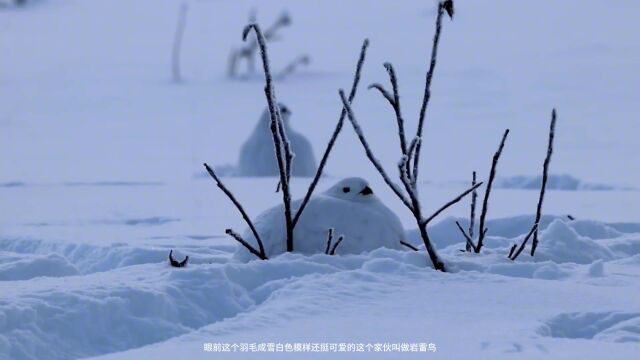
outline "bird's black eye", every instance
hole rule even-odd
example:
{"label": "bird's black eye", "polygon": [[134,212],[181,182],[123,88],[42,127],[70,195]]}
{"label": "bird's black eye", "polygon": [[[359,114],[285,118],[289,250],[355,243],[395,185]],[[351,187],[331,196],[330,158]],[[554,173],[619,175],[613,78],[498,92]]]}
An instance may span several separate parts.
{"label": "bird's black eye", "polygon": [[344,193],[348,193],[350,192],[350,188],[348,187],[343,187],[343,189],[342,189]]}

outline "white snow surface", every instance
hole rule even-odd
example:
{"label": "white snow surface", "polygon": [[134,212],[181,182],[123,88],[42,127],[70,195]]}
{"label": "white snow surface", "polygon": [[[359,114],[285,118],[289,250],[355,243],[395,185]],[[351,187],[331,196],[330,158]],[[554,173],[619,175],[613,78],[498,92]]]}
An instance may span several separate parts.
{"label": "white snow surface", "polygon": [[[234,163],[265,105],[264,82],[259,75],[240,81],[225,78],[228,50],[240,44],[240,33],[252,8],[265,27],[286,8],[294,21],[269,48],[273,69],[280,69],[301,53],[311,54],[311,65],[275,84],[277,98],[293,110],[293,127],[305,135],[318,156],[325,147],[341,111],[337,88],[349,89],[360,45],[365,37],[372,40],[353,108],[378,158],[393,176],[399,156],[393,111],[377,92],[365,90],[369,83],[389,84],[382,63],[393,62],[399,79],[403,114],[410,135],[416,125],[433,26],[435,2],[378,0],[304,2],[285,0],[190,1],[182,55],[183,84],[170,83],[170,53],[181,0],[38,0],[21,7],[0,7],[0,360],[97,358],[104,359],[213,359],[217,358],[368,359],[440,358],[445,359],[636,359],[640,337],[640,202],[639,121],[640,50],[636,37],[640,8],[636,2],[584,1],[456,1],[455,21],[445,20],[423,141],[420,194],[427,215],[465,189],[474,169],[484,181],[501,131],[511,129],[497,173],[506,180],[525,173],[516,187],[493,189],[488,214],[486,247],[480,255],[459,252],[465,245],[454,221],[468,227],[468,199],[449,209],[429,229],[430,236],[451,272],[446,274],[432,271],[412,217],[371,167],[347,122],[338,140],[315,194],[322,193],[342,177],[363,176],[382,202],[398,216],[409,242],[420,248],[420,252],[380,248],[357,254],[284,254],[265,261],[242,262],[232,258],[238,244],[224,236],[224,228],[242,229],[247,225],[202,169],[203,161],[213,165]],[[205,343],[434,343],[436,353],[210,353],[202,350]],[[562,174],[547,191],[536,257],[523,252],[514,263],[505,258],[509,248],[523,238],[531,226],[538,193],[535,189],[543,165],[550,110],[556,105],[559,116],[551,174]],[[250,178],[223,178],[253,217],[281,202],[276,177]],[[170,268],[166,257],[172,248],[176,257],[191,256],[187,268]],[[293,198],[302,197],[310,179],[293,178]],[[599,191],[584,184],[606,184],[608,191]]]}

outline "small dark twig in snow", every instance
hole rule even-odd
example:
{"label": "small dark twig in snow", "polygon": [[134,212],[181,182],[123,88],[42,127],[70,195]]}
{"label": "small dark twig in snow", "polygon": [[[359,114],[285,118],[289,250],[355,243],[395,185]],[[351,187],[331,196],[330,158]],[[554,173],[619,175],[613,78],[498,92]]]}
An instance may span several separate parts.
{"label": "small dark twig in snow", "polygon": [[329,255],[331,244],[333,237],[334,230],[333,228],[329,228],[327,238],[327,242],[325,250],[325,254]]}
{"label": "small dark twig in snow", "polygon": [[[470,209],[470,217],[468,234],[471,239],[473,239],[474,228],[475,222],[475,213],[477,198],[477,189],[472,192],[471,204]],[[476,184],[476,173],[477,172],[473,171],[472,176],[472,186]],[[467,246],[466,250],[471,252],[471,249]]]}
{"label": "small dark twig in snow", "polygon": [[[499,159],[503,150],[505,143],[507,137],[509,133],[509,129],[506,129],[504,133],[498,149],[494,155],[492,160],[492,164],[490,172],[489,178],[484,196],[483,202],[483,206],[481,212],[479,224],[480,229],[485,229],[485,219],[487,214],[488,208],[488,204],[491,190],[493,182],[495,177],[497,165]],[[475,252],[479,253],[484,245],[483,241],[484,241],[486,231],[481,231],[478,240]]]}
{"label": "small dark twig in snow", "polygon": [[[333,133],[328,143],[317,170],[312,181],[309,186],[300,206],[297,211],[293,220],[293,226],[295,227],[300,217],[315,189],[325,166],[332,149],[343,126],[346,115],[346,110],[343,106],[340,116]],[[366,56],[366,50],[368,47],[369,43],[368,39],[365,39],[362,45],[359,58],[357,64],[351,89],[349,96],[349,103],[352,103],[355,97],[360,79],[361,70]]]}
{"label": "small dark twig in snow", "polygon": [[254,225],[241,204],[230,191],[226,187],[208,164],[204,163],[205,168],[209,174],[215,181],[218,187],[223,191],[236,207],[241,214],[257,241],[260,249],[260,258],[266,258],[266,256],[264,248],[263,243]]}
{"label": "small dark twig in snow", "polygon": [[189,256],[186,256],[184,260],[180,262],[176,261],[173,257],[172,254],[172,250],[170,250],[169,257],[169,261],[171,266],[174,267],[181,268],[186,266],[189,259]]}
{"label": "small dark twig in snow", "polygon": [[566,215],[568,219],[572,221],[575,220],[575,217],[569,214],[567,215]]}
{"label": "small dark twig in snow", "polygon": [[400,241],[400,242],[402,245],[411,249],[414,251],[419,251],[419,249],[413,245],[409,243],[404,241]]}
{"label": "small dark twig in snow", "polygon": [[338,247],[343,240],[344,239],[344,235],[340,235],[339,237],[333,246],[329,254],[330,255],[335,255],[337,247]]}
{"label": "small dark twig in snow", "polygon": [[[536,225],[540,225],[539,224],[541,217],[542,206],[544,198],[548,176],[548,170],[552,155],[553,151],[553,142],[555,134],[555,128],[557,115],[556,114],[556,110],[555,107],[552,111],[552,115],[549,130],[548,146],[547,153],[543,166],[543,173],[542,182],[539,199],[537,207],[535,222]],[[533,257],[538,244],[538,228],[537,226],[533,236],[532,246],[530,254]]]}

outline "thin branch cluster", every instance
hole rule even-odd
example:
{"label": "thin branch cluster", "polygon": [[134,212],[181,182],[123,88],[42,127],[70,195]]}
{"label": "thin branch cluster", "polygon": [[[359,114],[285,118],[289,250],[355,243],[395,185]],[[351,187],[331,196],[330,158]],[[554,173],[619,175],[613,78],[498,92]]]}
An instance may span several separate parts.
{"label": "thin branch cluster", "polygon": [[[274,89],[267,50],[266,39],[258,25],[254,23],[244,28],[243,39],[247,39],[249,32],[254,31],[257,39],[257,45],[260,51],[265,78],[265,91],[270,117],[270,128],[280,176],[278,189],[282,189],[285,220],[286,236],[286,248],[288,253],[294,251],[294,229],[299,220],[301,215],[312,195],[322,174],[330,153],[343,126],[346,111],[344,107],[335,129],[328,143],[319,166],[314,177],[307,190],[302,202],[294,214],[291,204],[290,184],[292,161],[294,157],[282,118]],[[258,244],[258,249],[249,243],[239,234],[231,229],[227,229],[226,233],[243,246],[252,254],[263,260],[268,259],[263,242],[257,230],[241,204],[222,182],[213,169],[205,162],[204,167],[217,185],[234,204],[249,227]],[[365,39],[362,45],[348,102],[354,101],[360,79],[361,71],[365,58],[369,41]],[[332,246],[329,242],[325,253],[334,255],[337,248],[344,238],[340,236]],[[331,242],[333,235],[331,230],[329,240]]]}
{"label": "thin branch cluster", "polygon": [[[243,59],[247,65],[244,77],[255,74],[255,58],[257,51],[260,47],[260,40],[256,37],[247,42],[239,48],[230,50],[227,71],[228,77],[233,78],[239,77],[238,70],[239,64]],[[270,27],[265,30],[263,36],[265,42],[270,42],[280,39],[279,31],[284,28],[291,25],[292,21],[290,16],[287,12],[283,12]],[[310,62],[310,57],[307,55],[302,55],[295,59],[276,75],[276,79],[281,80],[285,78],[296,71],[299,67],[308,65]],[[255,23],[255,11],[251,11],[249,18],[251,23]]]}
{"label": "thin branch cluster", "polygon": [[[351,124],[368,158],[384,181],[414,217],[428,255],[435,269],[444,272],[446,268],[429,237],[427,227],[433,219],[468,195],[472,193],[470,220],[468,234],[457,221],[457,226],[465,238],[467,251],[481,252],[487,230],[485,226],[491,188],[496,175],[497,165],[510,130],[504,132],[498,149],[494,155],[481,210],[477,244],[473,240],[477,189],[484,184],[476,181],[476,172],[473,173],[471,187],[439,208],[429,216],[425,216],[418,193],[419,165],[426,113],[431,95],[431,85],[437,61],[438,46],[442,27],[442,19],[445,12],[453,19],[453,0],[446,0],[439,3],[428,71],[425,80],[424,92],[415,135],[408,141],[404,118],[402,114],[397,76],[391,63],[385,63],[384,67],[389,77],[392,89],[388,92],[383,85],[376,83],[368,87],[379,92],[391,106],[395,114],[401,155],[397,165],[399,184],[394,182],[374,154],[354,113],[352,105],[355,98],[369,42],[365,39],[362,46],[349,96],[340,88],[339,94],[342,105],[341,114],[324,152],[317,170],[297,210],[292,209],[290,188],[291,168],[294,156],[283,122],[275,92],[267,50],[267,41],[279,27],[288,25],[289,19],[284,17],[263,34],[259,26],[253,23],[244,28],[243,37],[245,41],[252,30],[256,37],[247,45],[247,49],[259,49],[265,78],[265,93],[270,116],[270,128],[279,171],[279,187],[282,193],[286,231],[286,248],[289,253],[295,249],[294,230],[315,189],[346,118]],[[257,257],[264,260],[268,259],[263,243],[257,230],[242,206],[208,165],[204,164],[206,170],[239,211],[257,242],[257,248],[230,228],[225,232]],[[532,256],[538,243],[537,236],[553,141],[556,115],[555,109],[552,114],[548,150],[544,165],[542,186],[534,225],[520,247],[512,246],[509,257],[513,261],[522,252],[529,238],[533,236]],[[334,229],[329,229],[325,254],[334,255],[338,246],[344,240],[342,235],[333,243]],[[418,252],[416,247],[401,240],[402,245]]]}
{"label": "thin branch cluster", "polygon": [[[471,188],[465,191],[444,205],[428,217],[424,216],[421,203],[418,194],[418,185],[419,165],[422,143],[422,136],[428,104],[431,96],[431,85],[437,61],[438,46],[442,27],[442,19],[445,12],[452,18],[453,14],[453,0],[447,0],[439,2],[431,54],[431,58],[425,81],[424,93],[415,136],[408,142],[401,108],[397,75],[391,63],[385,63],[384,67],[388,74],[392,88],[391,92],[385,89],[383,85],[377,83],[373,84],[368,88],[378,90],[394,110],[397,123],[401,157],[398,163],[398,176],[402,187],[395,183],[387,173],[372,151],[348,101],[345,96],[344,92],[340,89],[339,94],[353,128],[365,151],[366,156],[382,177],[384,181],[414,216],[427,252],[435,270],[446,271],[445,265],[438,255],[428,235],[427,226],[435,217],[470,193],[476,190],[482,183],[473,184]],[[401,244],[416,250],[414,246],[407,243]]]}

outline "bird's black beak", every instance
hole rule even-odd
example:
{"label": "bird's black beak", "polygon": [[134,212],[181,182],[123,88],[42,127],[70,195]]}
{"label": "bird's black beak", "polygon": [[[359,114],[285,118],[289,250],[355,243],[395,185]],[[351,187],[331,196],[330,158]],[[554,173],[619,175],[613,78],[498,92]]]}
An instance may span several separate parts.
{"label": "bird's black beak", "polygon": [[365,195],[369,195],[373,194],[373,193],[372,189],[368,186],[367,186],[359,192],[361,193],[359,194]]}

